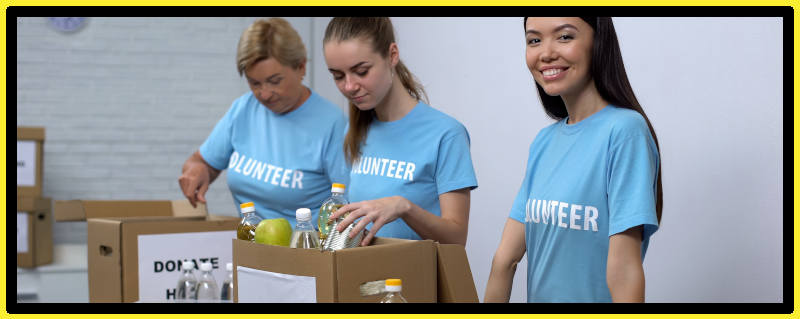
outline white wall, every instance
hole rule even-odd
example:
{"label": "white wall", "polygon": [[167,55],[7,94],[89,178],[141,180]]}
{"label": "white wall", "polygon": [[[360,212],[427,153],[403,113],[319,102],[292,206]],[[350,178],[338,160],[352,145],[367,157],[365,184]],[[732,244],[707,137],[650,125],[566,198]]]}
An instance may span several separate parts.
{"label": "white wall", "polygon": [[[89,18],[87,25],[77,33],[63,34],[49,27],[44,17],[24,17],[17,20],[17,126],[42,126],[46,128],[43,195],[57,200],[80,199],[98,199],[168,200],[184,198],[177,183],[183,163],[201,144],[235,99],[249,89],[236,70],[236,45],[243,30],[258,18],[252,17],[216,18]],[[207,194],[209,211],[216,215],[238,215],[223,173],[212,185]],[[54,224],[54,238],[56,242],[86,242],[86,223],[76,222]],[[311,18],[287,18],[309,46]]]}
{"label": "white wall", "polygon": [[[644,264],[646,276],[646,297],[649,302],[781,302],[783,297],[782,215],[783,115],[782,20],[774,18],[614,18],[627,71],[635,91],[656,130],[661,146],[663,171],[664,209],[661,229],[653,236]],[[540,129],[553,122],[543,112],[530,74],[525,66],[522,18],[393,18],[402,59],[425,86],[432,105],[461,121],[471,133],[471,150],[480,188],[472,192],[470,223],[467,251],[479,296],[483,298],[491,261],[513,201],[523,177],[529,144]],[[515,276],[511,301],[526,301],[526,262],[521,263]],[[327,19],[314,18],[315,41],[321,41]],[[326,82],[315,77],[317,91],[337,92],[329,76]],[[315,68],[324,70],[324,61],[316,61]],[[344,107],[344,98],[336,101]]]}

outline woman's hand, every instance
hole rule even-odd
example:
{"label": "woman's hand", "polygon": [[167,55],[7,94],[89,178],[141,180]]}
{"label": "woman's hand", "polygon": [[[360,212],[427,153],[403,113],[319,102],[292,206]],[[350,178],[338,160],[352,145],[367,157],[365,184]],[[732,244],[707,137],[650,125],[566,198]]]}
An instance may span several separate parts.
{"label": "woman's hand", "polygon": [[362,247],[368,245],[379,229],[386,224],[404,216],[412,207],[411,202],[400,196],[394,196],[352,203],[344,206],[339,209],[330,216],[330,220],[334,220],[340,216],[349,213],[345,219],[337,225],[336,231],[342,231],[357,219],[362,218],[350,232],[349,237],[352,238],[366,227],[370,223],[374,223],[369,232],[363,239],[360,244]]}
{"label": "woman's hand", "polygon": [[220,171],[213,168],[205,162],[199,152],[195,152],[184,164],[182,174],[178,180],[179,184],[184,195],[190,202],[194,208],[197,202],[206,203],[205,195],[212,181],[219,175]]}

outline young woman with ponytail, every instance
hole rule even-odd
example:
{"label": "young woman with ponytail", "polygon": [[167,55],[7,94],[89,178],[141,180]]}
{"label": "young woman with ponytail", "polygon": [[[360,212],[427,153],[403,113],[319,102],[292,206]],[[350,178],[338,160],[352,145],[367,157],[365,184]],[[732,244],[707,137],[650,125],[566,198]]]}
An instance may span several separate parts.
{"label": "young woman with ponytail", "polygon": [[557,122],[542,129],[531,144],[525,177],[508,218],[493,261],[484,302],[508,302],[516,265],[527,253],[527,302],[644,302],[645,281],[642,263],[651,236],[658,228],[661,218],[662,202],[660,154],[655,131],[636,98],[627,77],[612,20],[606,17],[531,17],[524,20],[527,65],[533,77],[546,113]]}
{"label": "young woman with ponytail", "polygon": [[425,92],[401,61],[391,22],[388,18],[333,18],[327,26],[323,42],[323,47],[326,63],[339,90],[349,101],[349,124],[344,141],[344,153],[352,168],[348,188],[348,196],[352,203],[341,208],[331,216],[332,219],[350,213],[338,227],[340,231],[355,221],[352,235],[372,224],[361,244],[366,246],[374,236],[413,239],[431,239],[444,243],[466,244],[471,190],[477,186],[469,148],[469,136],[465,127],[455,119],[429,106]]}

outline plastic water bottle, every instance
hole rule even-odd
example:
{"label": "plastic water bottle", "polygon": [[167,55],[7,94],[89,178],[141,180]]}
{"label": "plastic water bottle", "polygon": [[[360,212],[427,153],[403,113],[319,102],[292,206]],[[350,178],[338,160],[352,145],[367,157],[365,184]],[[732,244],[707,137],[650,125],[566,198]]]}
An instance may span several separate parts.
{"label": "plastic water bottle", "polygon": [[192,301],[196,299],[196,293],[197,279],[194,273],[195,265],[193,261],[183,261],[181,264],[182,270],[178,282],[176,289],[176,293],[175,298],[177,302],[185,302]]}
{"label": "plastic water bottle", "polygon": [[254,241],[255,235],[255,230],[257,226],[262,219],[256,214],[253,202],[241,203],[240,207],[242,218],[237,228],[237,238],[241,240]]}
{"label": "plastic water bottle", "polygon": [[385,279],[385,287],[387,294],[380,301],[380,303],[407,303],[406,299],[401,295],[402,283],[401,279]]}
{"label": "plastic water bottle", "polygon": [[220,299],[224,302],[232,302],[233,292],[233,275],[232,271],[233,267],[233,264],[229,262],[226,266],[227,275],[225,280],[221,289],[221,294]]}
{"label": "plastic water bottle", "polygon": [[201,275],[198,280],[196,291],[197,291],[197,298],[198,302],[218,302],[220,294],[216,281],[212,273],[212,263],[205,262],[200,264]]}
{"label": "plastic water bottle", "polygon": [[344,194],[346,185],[338,183],[332,183],[331,196],[324,201],[321,206],[317,222],[317,226],[319,230],[319,239],[324,240],[327,238],[330,231],[332,222],[329,219],[330,215],[338,209],[349,203]]}
{"label": "plastic water bottle", "polygon": [[296,210],[296,214],[297,222],[292,234],[292,237],[290,243],[290,248],[296,248],[315,249],[319,248],[319,236],[311,222],[311,211],[307,208],[301,208]]}

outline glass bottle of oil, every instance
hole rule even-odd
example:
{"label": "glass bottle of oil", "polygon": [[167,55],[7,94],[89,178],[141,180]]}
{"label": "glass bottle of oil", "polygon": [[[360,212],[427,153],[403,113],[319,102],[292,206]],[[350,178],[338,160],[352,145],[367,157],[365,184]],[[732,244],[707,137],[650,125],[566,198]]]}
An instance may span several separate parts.
{"label": "glass bottle of oil", "polygon": [[331,191],[332,195],[324,201],[320,208],[317,224],[318,227],[320,240],[323,241],[327,238],[331,228],[332,222],[328,219],[334,211],[349,203],[344,194],[346,185],[338,183],[333,183]]}
{"label": "glass bottle of oil", "polygon": [[241,240],[251,241],[251,242],[255,240],[255,231],[257,226],[262,219],[255,212],[254,203],[252,202],[241,203],[240,208],[242,215],[242,219],[237,229],[237,238]]}

